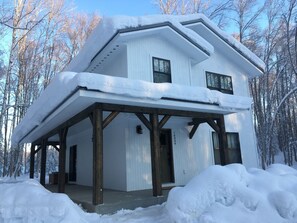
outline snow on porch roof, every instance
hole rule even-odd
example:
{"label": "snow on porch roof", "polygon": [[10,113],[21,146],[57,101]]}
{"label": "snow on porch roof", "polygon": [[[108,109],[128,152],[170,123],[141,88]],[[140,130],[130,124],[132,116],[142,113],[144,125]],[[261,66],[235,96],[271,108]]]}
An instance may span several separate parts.
{"label": "snow on porch roof", "polygon": [[[99,91],[104,93],[104,100],[109,100],[109,103],[112,103],[112,95],[119,95],[132,101],[141,107],[144,101],[152,107],[159,103],[164,109],[168,105],[162,102],[164,98],[178,100],[184,100],[192,103],[192,109],[197,109],[197,105],[194,102],[211,104],[217,112],[221,112],[228,113],[232,113],[241,110],[246,110],[250,108],[252,100],[248,97],[243,97],[225,94],[200,87],[194,87],[168,83],[154,83],[137,80],[132,80],[125,78],[108,76],[94,73],[85,73],[63,72],[54,77],[52,81],[36,101],[29,108],[25,116],[19,124],[14,130],[12,137],[12,143],[15,147],[19,142],[24,142],[27,135],[34,129],[42,124],[51,113],[64,103],[67,98],[80,87],[90,91]],[[182,110],[184,109],[177,101],[176,104],[176,109]],[[64,113],[66,121],[71,116]],[[97,102],[102,102],[100,98],[97,98]],[[82,110],[85,108],[78,108]]]}
{"label": "snow on porch roof", "polygon": [[156,15],[133,17],[129,16],[125,16],[103,17],[99,24],[92,33],[79,53],[70,63],[66,68],[65,71],[81,72],[86,71],[92,60],[113,38],[122,31],[133,31],[140,30],[144,27],[153,27],[162,24],[171,24],[170,26],[186,37],[187,37],[189,41],[194,43],[210,56],[214,51],[214,47],[197,33],[188,27],[189,25],[201,22],[211,29],[212,32],[240,53],[245,58],[252,62],[252,64],[258,68],[263,72],[265,68],[264,62],[242,44],[240,43],[234,38],[220,29],[210,20],[202,14],[194,14],[192,15]]}

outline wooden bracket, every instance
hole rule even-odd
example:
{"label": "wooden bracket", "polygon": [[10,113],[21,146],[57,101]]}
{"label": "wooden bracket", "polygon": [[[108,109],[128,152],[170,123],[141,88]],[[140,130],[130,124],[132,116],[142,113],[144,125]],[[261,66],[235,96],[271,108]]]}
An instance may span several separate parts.
{"label": "wooden bracket", "polygon": [[152,126],[150,122],[151,121],[147,121],[149,120],[141,113],[135,113],[135,115],[139,118],[140,122],[141,120],[143,124],[151,131],[152,131]]}

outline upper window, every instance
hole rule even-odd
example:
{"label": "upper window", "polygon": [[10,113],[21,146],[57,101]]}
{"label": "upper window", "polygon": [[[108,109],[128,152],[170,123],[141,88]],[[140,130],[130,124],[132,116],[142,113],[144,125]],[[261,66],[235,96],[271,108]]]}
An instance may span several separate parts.
{"label": "upper window", "polygon": [[224,75],[210,72],[206,72],[206,80],[208,89],[217,90],[223,93],[232,94],[233,94],[232,80],[231,76]]}
{"label": "upper window", "polygon": [[[224,151],[225,156],[226,158],[227,164],[232,163],[242,163],[240,145],[239,138],[239,134],[234,132],[228,132],[226,133],[227,137],[227,147]],[[216,132],[212,132],[213,144],[214,154],[215,164],[221,164],[220,153],[219,141],[219,137],[217,133]]]}
{"label": "upper window", "polygon": [[153,79],[154,83],[160,83],[167,82],[171,83],[171,74],[170,61],[168,60],[157,58],[153,57]]}

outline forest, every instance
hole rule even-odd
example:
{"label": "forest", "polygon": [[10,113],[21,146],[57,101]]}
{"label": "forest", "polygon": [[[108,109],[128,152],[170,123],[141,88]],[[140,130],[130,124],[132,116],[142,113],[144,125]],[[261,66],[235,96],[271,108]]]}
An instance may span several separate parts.
{"label": "forest", "polygon": [[[253,114],[260,163],[263,169],[275,162],[275,157],[281,155],[284,163],[291,165],[297,161],[297,22],[297,0],[156,0],[151,3],[159,9],[159,14],[170,14],[177,15],[199,13],[205,14],[222,29],[231,35],[247,47],[265,62],[265,70],[263,75],[249,80],[251,96],[253,100]],[[0,5],[0,127],[0,176],[4,176],[29,172],[29,145],[19,145],[17,149],[12,147],[10,142],[12,131],[26,113],[28,108],[51,81],[54,75],[58,75],[78,52],[92,31],[100,22],[101,16],[97,13],[89,14],[78,11],[74,3],[69,0],[1,0]],[[57,151],[53,148],[49,148],[47,158],[47,172],[57,171]],[[40,153],[37,153],[36,169],[39,168]]]}

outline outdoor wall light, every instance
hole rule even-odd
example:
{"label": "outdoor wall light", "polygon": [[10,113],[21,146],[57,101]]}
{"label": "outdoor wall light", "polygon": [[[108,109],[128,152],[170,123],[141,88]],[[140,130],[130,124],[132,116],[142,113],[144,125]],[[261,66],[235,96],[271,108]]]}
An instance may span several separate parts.
{"label": "outdoor wall light", "polygon": [[136,133],[139,134],[143,134],[143,130],[141,125],[137,125],[136,128]]}

